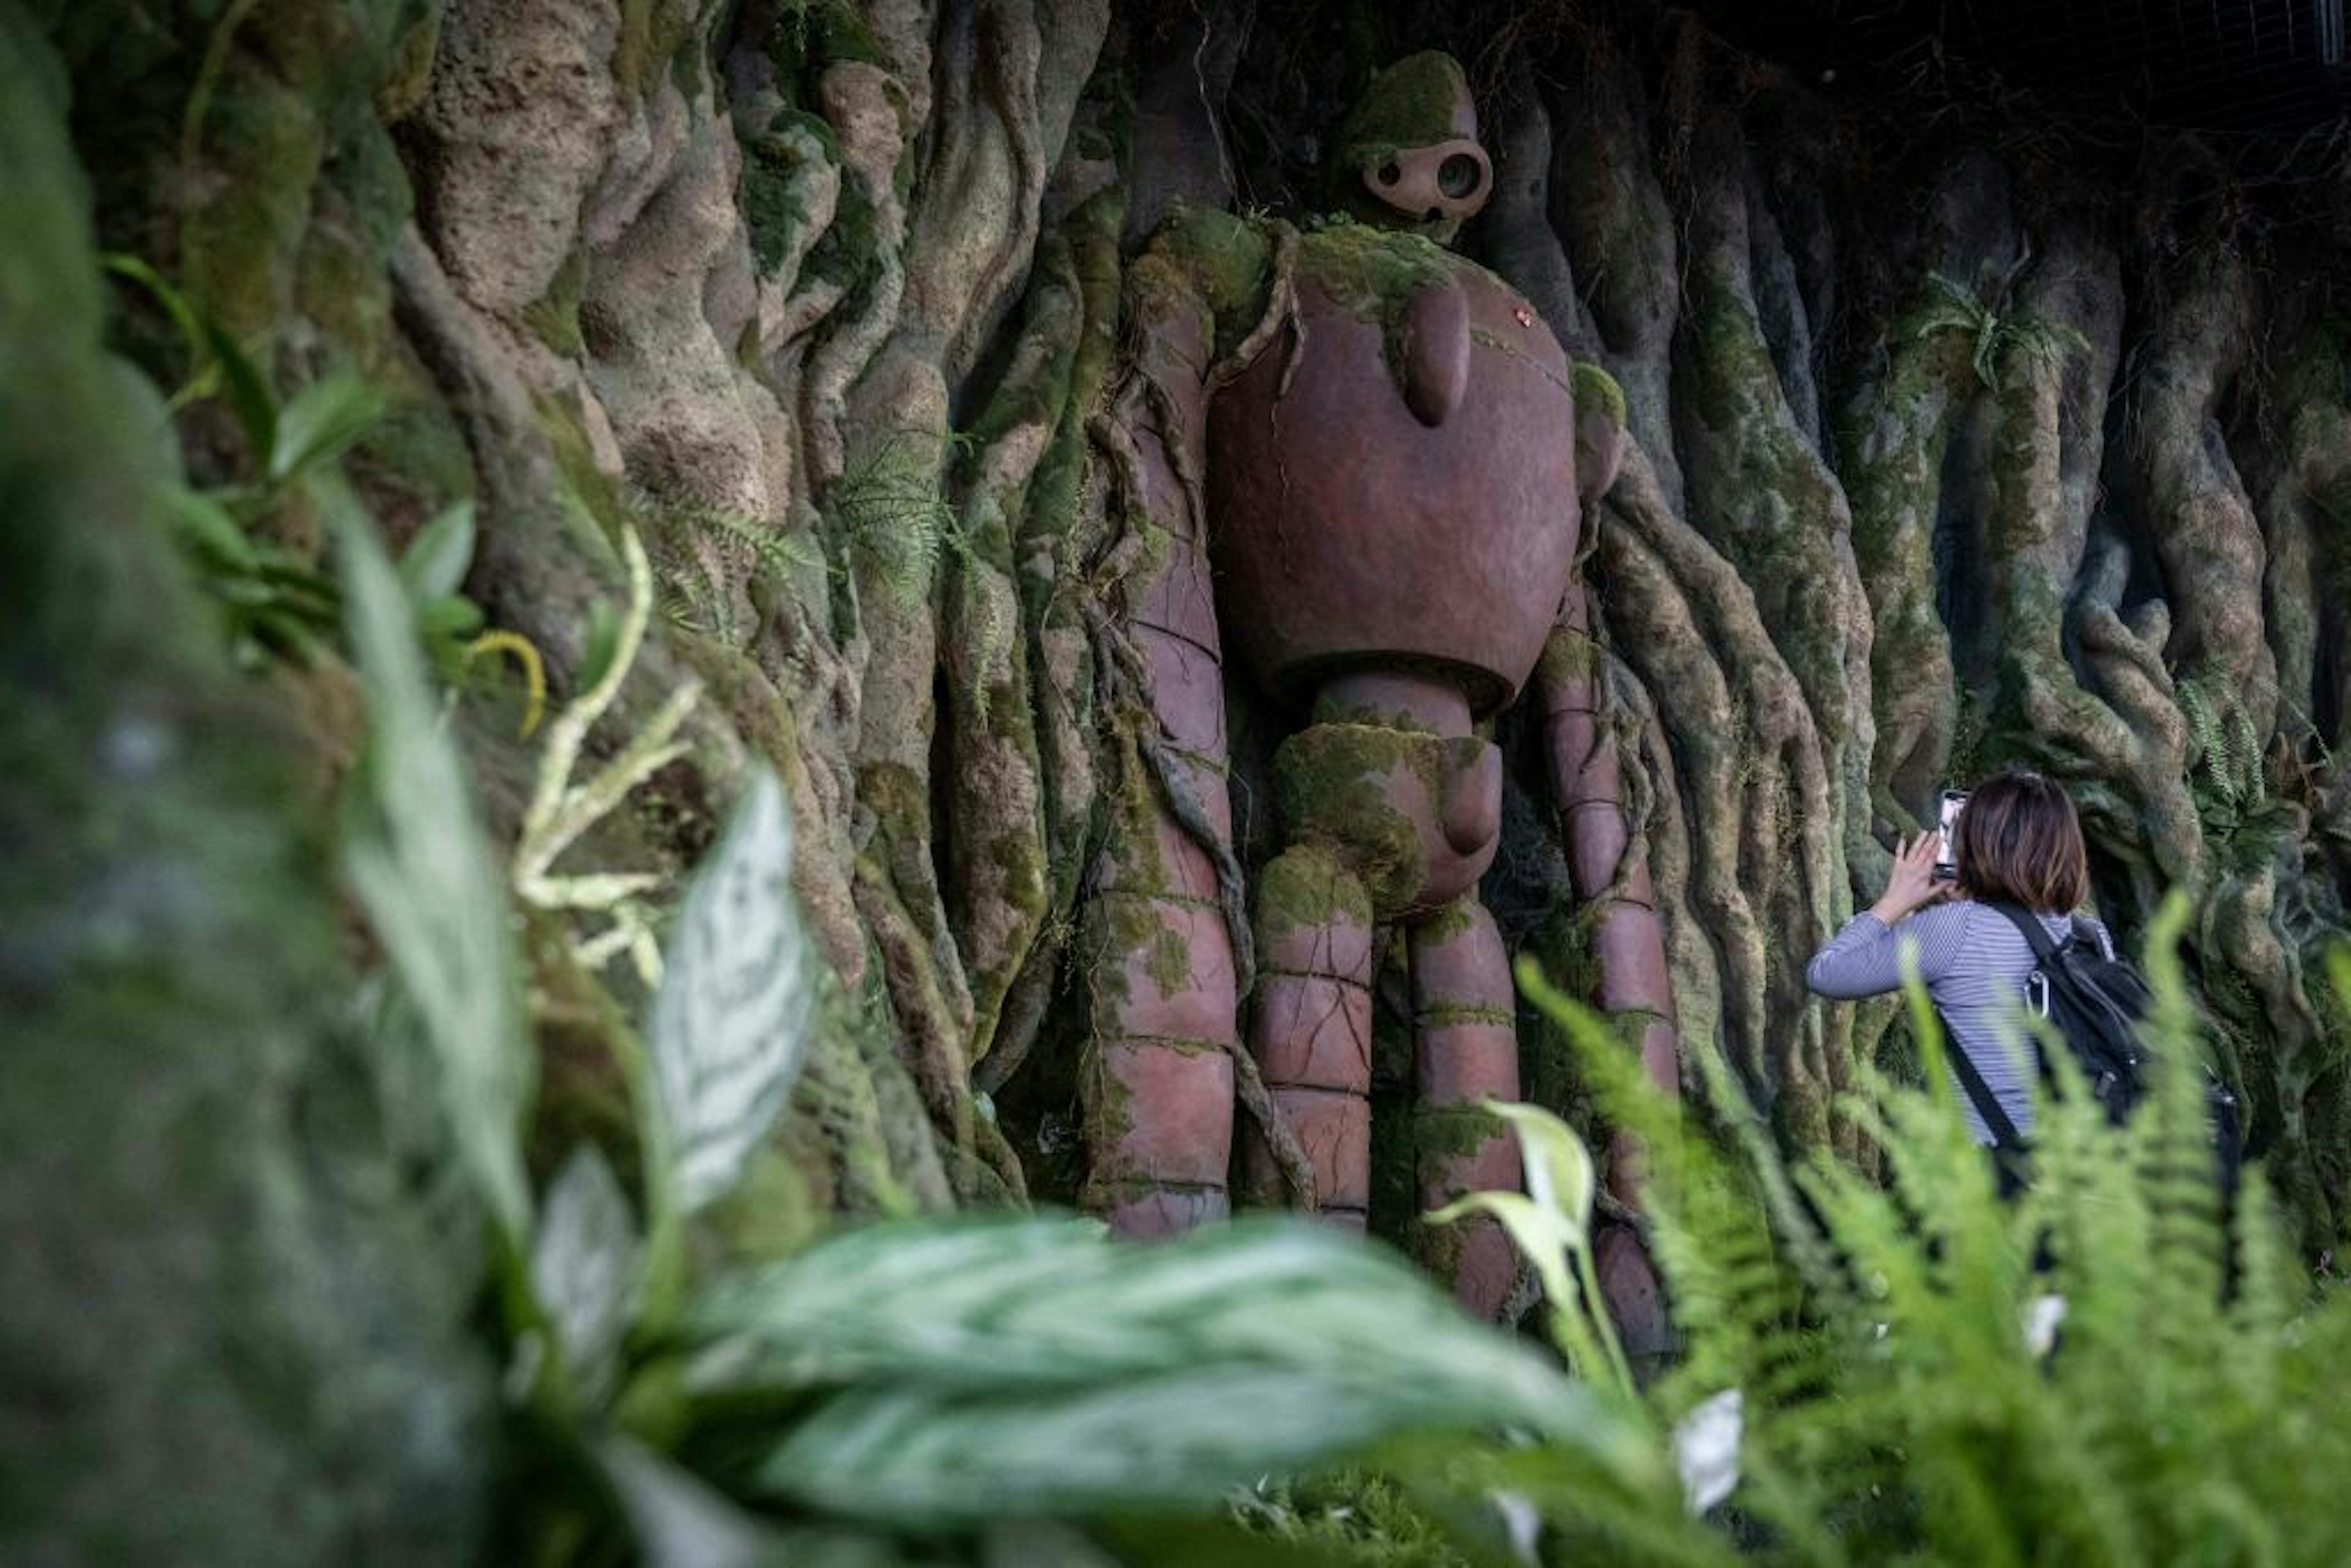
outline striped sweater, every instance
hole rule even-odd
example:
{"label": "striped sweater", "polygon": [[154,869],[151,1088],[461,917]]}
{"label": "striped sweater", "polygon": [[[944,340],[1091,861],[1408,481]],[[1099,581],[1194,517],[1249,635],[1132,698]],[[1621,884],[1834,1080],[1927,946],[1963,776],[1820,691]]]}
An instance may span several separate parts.
{"label": "striped sweater", "polygon": [[[2036,963],[2023,935],[2001,911],[1970,901],[1950,900],[1914,912],[1893,929],[1867,911],[1856,916],[1810,960],[1806,983],[1814,993],[1835,999],[1856,999],[1897,990],[1902,983],[1901,950],[1914,946],[1918,975],[1944,1019],[1952,1047],[1965,1052],[2020,1134],[2029,1134],[2032,1124],[2031,1084],[2034,1074],[2030,1051],[2009,1015],[2022,1003],[2023,983]],[[1959,1101],[1968,1126],[1978,1142],[1990,1145],[1995,1139],[1963,1090]],[[2052,936],[2064,937],[2071,921],[2065,914],[2038,915]],[[2112,957],[2112,938],[2102,925],[2091,922],[2102,949]]]}

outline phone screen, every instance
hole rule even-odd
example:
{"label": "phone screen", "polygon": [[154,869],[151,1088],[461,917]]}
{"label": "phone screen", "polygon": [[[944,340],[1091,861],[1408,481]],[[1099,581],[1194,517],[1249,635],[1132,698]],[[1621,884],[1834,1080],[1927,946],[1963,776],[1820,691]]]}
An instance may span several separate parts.
{"label": "phone screen", "polygon": [[1938,829],[1939,847],[1934,873],[1939,880],[1951,880],[1956,873],[1955,843],[1956,824],[1968,796],[1965,791],[1945,790],[1941,794]]}

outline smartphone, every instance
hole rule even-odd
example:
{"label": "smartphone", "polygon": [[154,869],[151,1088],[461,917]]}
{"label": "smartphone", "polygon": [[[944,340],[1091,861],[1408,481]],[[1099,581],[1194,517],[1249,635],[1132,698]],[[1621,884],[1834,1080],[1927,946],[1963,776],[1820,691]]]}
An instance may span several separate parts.
{"label": "smartphone", "polygon": [[1941,792],[1938,829],[1939,847],[1932,875],[1935,880],[1948,882],[1956,879],[1955,834],[1958,819],[1968,797],[1967,791],[1946,789]]}

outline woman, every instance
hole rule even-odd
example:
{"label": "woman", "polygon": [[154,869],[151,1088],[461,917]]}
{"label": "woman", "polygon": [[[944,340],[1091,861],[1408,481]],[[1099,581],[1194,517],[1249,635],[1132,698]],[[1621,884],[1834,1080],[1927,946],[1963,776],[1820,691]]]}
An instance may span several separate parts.
{"label": "woman", "polygon": [[[1933,880],[1938,838],[1931,832],[1899,846],[1885,893],[1812,958],[1806,982],[1814,992],[1835,999],[1855,999],[1897,990],[1903,982],[1901,952],[1914,948],[1917,972],[1944,1021],[1950,1049],[1965,1057],[2020,1136],[2032,1128],[2030,1051],[2012,1054],[2006,1042],[2018,1037],[2011,1019],[2036,961],[2025,936],[1997,904],[2029,911],[2054,938],[2067,935],[2072,913],[2089,895],[2085,850],[2073,803],[2056,784],[2035,772],[2009,770],[1985,780],[1970,792],[1954,829],[1955,882],[1946,884]],[[1990,1146],[2000,1141],[1963,1085],[1959,1105],[1976,1141]],[[2112,957],[2112,939],[2103,925],[2091,922],[2102,950]]]}

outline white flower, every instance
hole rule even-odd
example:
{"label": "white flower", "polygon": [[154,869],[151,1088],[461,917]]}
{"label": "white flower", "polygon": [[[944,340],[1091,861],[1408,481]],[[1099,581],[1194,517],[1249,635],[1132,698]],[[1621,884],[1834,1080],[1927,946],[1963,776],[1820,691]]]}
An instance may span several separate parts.
{"label": "white flower", "polygon": [[1693,1514],[1703,1515],[1729,1497],[1740,1480],[1739,1453],[1743,1426],[1743,1393],[1735,1387],[1712,1396],[1692,1408],[1674,1430],[1673,1441],[1676,1463],[1683,1484],[1687,1503]]}
{"label": "white flower", "polygon": [[2061,1295],[2052,1293],[2039,1296],[2027,1303],[2023,1316],[2023,1333],[2025,1343],[2035,1358],[2045,1357],[2053,1347],[2058,1328],[2066,1315],[2067,1302]]}
{"label": "white flower", "polygon": [[1537,1547],[1541,1528],[1541,1516],[1531,1499],[1520,1492],[1498,1490],[1489,1496],[1501,1516],[1515,1561],[1534,1568],[1541,1562]]}

